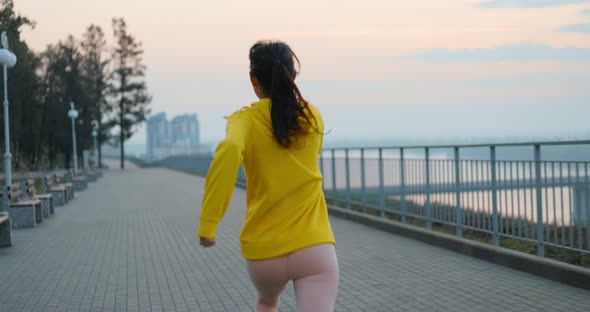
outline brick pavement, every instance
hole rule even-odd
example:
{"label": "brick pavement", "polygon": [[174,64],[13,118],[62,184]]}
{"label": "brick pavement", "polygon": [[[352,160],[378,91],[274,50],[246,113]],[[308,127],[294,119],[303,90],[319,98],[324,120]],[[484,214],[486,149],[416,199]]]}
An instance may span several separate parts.
{"label": "brick pavement", "polygon": [[[252,311],[254,296],[239,250],[238,235],[244,213],[245,191],[236,188],[232,203],[218,233],[218,247],[206,250],[199,248],[195,235],[204,179],[163,169],[133,170],[122,172],[113,170],[86,191],[78,194],[74,201],[63,207],[56,207],[56,215],[34,229],[14,231],[15,247],[0,250],[0,311]],[[337,311],[588,311],[590,304],[590,292],[543,279],[393,235],[340,219],[332,219],[341,268],[341,281]],[[291,286],[283,296],[281,311],[294,311],[294,295]]]}

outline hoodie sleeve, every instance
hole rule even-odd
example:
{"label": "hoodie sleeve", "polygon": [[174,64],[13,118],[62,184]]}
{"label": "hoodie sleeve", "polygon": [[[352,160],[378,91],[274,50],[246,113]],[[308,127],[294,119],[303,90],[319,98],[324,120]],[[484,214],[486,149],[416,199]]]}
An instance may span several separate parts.
{"label": "hoodie sleeve", "polygon": [[226,135],[225,139],[219,143],[216,149],[212,163],[207,174],[204,195],[202,203],[198,236],[205,238],[214,238],[216,229],[218,224],[221,220],[229,204],[235,185],[239,168],[243,161],[251,130],[251,124],[249,120],[242,112],[238,112],[227,118]]}

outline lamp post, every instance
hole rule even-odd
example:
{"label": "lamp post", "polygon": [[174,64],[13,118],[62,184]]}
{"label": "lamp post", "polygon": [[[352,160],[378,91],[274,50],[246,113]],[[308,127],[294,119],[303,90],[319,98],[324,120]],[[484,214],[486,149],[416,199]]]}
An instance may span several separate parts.
{"label": "lamp post", "polygon": [[94,153],[94,160],[95,168],[99,168],[100,166],[98,162],[98,148],[97,143],[98,127],[98,123],[96,120],[92,122],[93,126],[92,135],[93,139]]}
{"label": "lamp post", "polygon": [[68,115],[72,120],[72,129],[73,149],[74,170],[74,176],[77,175],[78,170],[77,155],[76,137],[75,128],[75,120],[78,116],[78,111],[75,110],[73,102],[70,102],[71,109],[68,111]]}
{"label": "lamp post", "polygon": [[4,156],[5,160],[5,180],[6,186],[12,185],[11,160],[12,156],[10,150],[9,121],[9,106],[8,97],[7,78],[8,80],[7,71],[7,67],[13,67],[16,63],[16,57],[13,53],[9,51],[8,40],[6,32],[2,32],[0,41],[1,39],[2,48],[0,48],[0,63],[3,67],[3,83],[4,99],[3,103],[4,107],[5,140],[5,152]]}

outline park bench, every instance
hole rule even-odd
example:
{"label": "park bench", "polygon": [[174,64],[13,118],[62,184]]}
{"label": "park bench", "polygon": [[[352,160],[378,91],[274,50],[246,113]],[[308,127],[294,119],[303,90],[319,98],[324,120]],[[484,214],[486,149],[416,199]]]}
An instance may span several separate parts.
{"label": "park bench", "polygon": [[6,214],[2,214],[2,212],[0,212],[0,247],[8,247],[12,246],[11,224],[9,216]]}
{"label": "park bench", "polygon": [[11,222],[13,228],[31,228],[35,227],[37,223],[43,222],[43,205],[41,201],[37,199],[22,199],[23,196],[20,183],[13,183],[7,187],[6,194],[7,194],[9,210],[9,215]]}
{"label": "park bench", "polygon": [[98,177],[98,175],[96,171],[91,169],[84,169],[84,173],[87,179],[87,182],[96,182]]}
{"label": "park bench", "polygon": [[66,204],[69,200],[69,198],[66,186],[54,183],[54,175],[48,175],[43,177],[42,178],[42,192],[45,194],[52,194],[54,201],[54,206],[62,206]]}
{"label": "park bench", "polygon": [[54,207],[54,203],[52,194],[36,194],[35,180],[30,179],[25,181],[22,185],[23,187],[23,191],[26,195],[28,199],[38,199],[42,201],[43,205],[43,218],[47,218],[55,213]]}
{"label": "park bench", "polygon": [[66,172],[65,179],[67,183],[71,183],[73,186],[74,191],[82,191],[86,189],[87,187],[87,180],[85,176],[75,175],[73,170],[71,169],[70,169]]}
{"label": "park bench", "polygon": [[96,181],[102,177],[103,175],[102,169],[100,168],[94,167],[96,168],[91,169],[91,174],[93,174],[95,178],[95,182]]}
{"label": "park bench", "polygon": [[102,178],[102,171],[100,168],[94,167],[90,167],[83,170],[87,178],[88,182],[96,182],[101,176]]}
{"label": "park bench", "polygon": [[[63,186],[66,188],[66,192],[67,198],[66,203],[69,201],[74,199],[75,192],[74,194],[74,192],[73,183],[69,182],[66,181],[66,179],[65,174],[63,177],[59,177],[57,174],[53,174],[55,175],[52,175],[54,185]],[[60,182],[62,178],[64,182]]]}

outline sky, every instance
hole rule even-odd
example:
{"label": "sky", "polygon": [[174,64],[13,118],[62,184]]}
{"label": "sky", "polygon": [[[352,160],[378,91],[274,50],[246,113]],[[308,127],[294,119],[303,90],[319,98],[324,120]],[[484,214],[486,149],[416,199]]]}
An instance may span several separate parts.
{"label": "sky", "polygon": [[[152,113],[166,112],[169,118],[185,113],[198,113],[203,141],[215,142],[224,137],[225,121],[224,116],[256,100],[248,79],[248,50],[253,43],[262,39],[277,39],[287,42],[300,58],[302,67],[297,82],[305,98],[321,110],[329,133],[325,142],[348,140],[386,140],[399,138],[442,139],[500,138],[542,136],[554,138],[577,137],[590,135],[590,0],[424,0],[402,1],[378,0],[302,0],[294,2],[259,0],[240,1],[234,0],[199,1],[189,0],[16,0],[16,11],[37,21],[37,28],[23,32],[24,38],[34,50],[39,51],[71,34],[79,38],[89,24],[97,24],[111,35],[111,17],[125,17],[131,33],[144,43],[148,87],[153,97]],[[144,149],[146,133],[143,127],[129,142],[138,152]]]}

